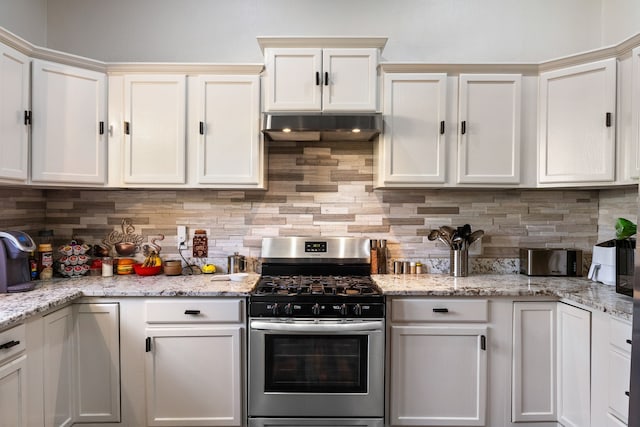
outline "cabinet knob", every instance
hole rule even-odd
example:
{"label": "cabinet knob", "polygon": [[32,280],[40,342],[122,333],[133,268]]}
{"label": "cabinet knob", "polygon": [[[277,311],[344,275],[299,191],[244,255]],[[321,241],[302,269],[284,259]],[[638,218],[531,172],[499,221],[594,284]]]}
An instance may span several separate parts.
{"label": "cabinet knob", "polygon": [[318,72],[316,72],[315,75],[316,86],[319,86],[320,84],[320,73]]}
{"label": "cabinet knob", "polygon": [[440,124],[440,133],[442,136],[445,132],[445,121],[441,121]]}
{"label": "cabinet knob", "polygon": [[324,85],[327,86],[329,85],[329,77],[328,72],[325,72],[324,75]]}
{"label": "cabinet knob", "polygon": [[130,122],[126,121],[124,123],[124,132],[126,135],[130,135]]}
{"label": "cabinet knob", "polygon": [[606,122],[606,127],[611,127],[612,125],[612,113],[608,112],[607,111],[605,120]]}
{"label": "cabinet knob", "polygon": [[204,123],[205,122],[201,121],[199,123],[199,131],[200,135],[204,135]]}
{"label": "cabinet knob", "polygon": [[462,135],[466,134],[466,121],[462,121],[461,124],[461,133]]}
{"label": "cabinet knob", "polygon": [[192,310],[188,309],[183,313],[186,315],[198,315],[202,312],[199,310]]}
{"label": "cabinet knob", "polygon": [[436,313],[449,313],[448,308],[433,308],[433,312]]}

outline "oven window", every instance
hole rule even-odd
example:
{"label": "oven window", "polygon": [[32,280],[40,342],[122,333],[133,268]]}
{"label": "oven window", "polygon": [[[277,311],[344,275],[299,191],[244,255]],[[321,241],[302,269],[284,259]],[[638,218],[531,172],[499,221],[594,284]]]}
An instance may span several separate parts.
{"label": "oven window", "polygon": [[265,392],[298,392],[321,393],[367,393],[368,345],[368,337],[363,335],[287,335],[267,334],[265,338]]}

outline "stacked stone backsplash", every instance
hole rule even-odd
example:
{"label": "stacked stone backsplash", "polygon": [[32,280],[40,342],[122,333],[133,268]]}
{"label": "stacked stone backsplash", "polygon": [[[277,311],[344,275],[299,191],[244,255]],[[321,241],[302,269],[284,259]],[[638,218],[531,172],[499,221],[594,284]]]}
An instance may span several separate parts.
{"label": "stacked stone backsplash", "polygon": [[209,260],[224,269],[227,257],[237,251],[253,259],[259,258],[261,239],[268,236],[358,236],[388,240],[389,260],[399,259],[423,261],[430,272],[446,271],[449,251],[440,243],[427,240],[428,231],[443,224],[456,226],[468,223],[474,229],[483,229],[486,233],[480,245],[471,252],[473,271],[517,271],[518,247],[567,247],[578,248],[590,253],[593,245],[603,239],[600,229],[607,231],[611,218],[623,216],[635,221],[638,201],[636,188],[605,190],[513,190],[439,189],[373,190],[373,143],[356,142],[324,143],[298,143],[270,145],[268,160],[268,191],[204,190],[168,190],[8,189],[4,189],[2,227],[35,230],[44,226],[53,229],[57,239],[80,238],[90,243],[99,243],[112,230],[119,230],[122,218],[130,218],[136,229],[147,240],[162,233],[167,237],[161,243],[163,256],[177,258],[176,225],[188,225],[190,243],[196,229],[206,229],[209,240]]}

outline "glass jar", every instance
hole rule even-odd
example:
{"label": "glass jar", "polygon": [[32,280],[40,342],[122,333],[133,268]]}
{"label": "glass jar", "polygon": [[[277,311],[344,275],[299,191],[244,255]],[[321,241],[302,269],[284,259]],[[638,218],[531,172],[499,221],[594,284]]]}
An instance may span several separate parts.
{"label": "glass jar", "polygon": [[195,231],[193,239],[193,258],[206,258],[208,255],[208,239],[206,234],[206,230],[199,230],[201,229]]}

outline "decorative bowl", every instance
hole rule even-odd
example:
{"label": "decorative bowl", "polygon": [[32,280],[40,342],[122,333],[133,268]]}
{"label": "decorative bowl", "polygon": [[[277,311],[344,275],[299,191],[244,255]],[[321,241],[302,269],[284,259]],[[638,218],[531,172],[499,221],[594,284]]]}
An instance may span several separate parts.
{"label": "decorative bowl", "polygon": [[135,243],[127,242],[121,242],[114,245],[117,253],[122,256],[130,256],[137,252],[139,248]]}
{"label": "decorative bowl", "polygon": [[157,275],[162,269],[162,265],[145,267],[140,264],[133,264],[133,268],[136,274],[142,276],[148,276]]}

